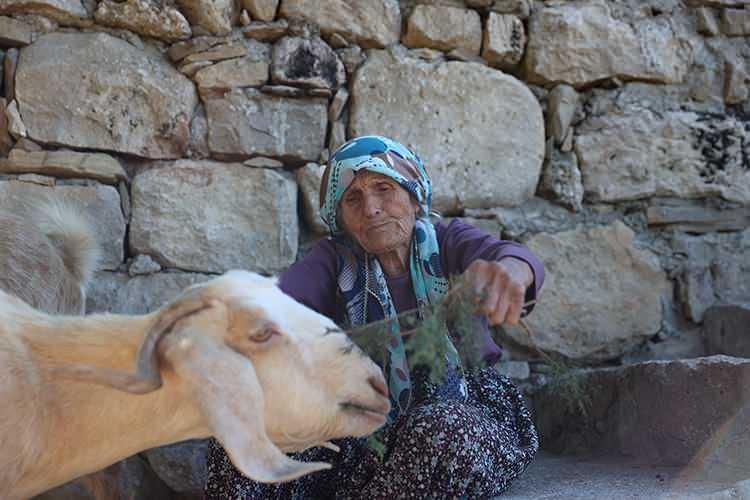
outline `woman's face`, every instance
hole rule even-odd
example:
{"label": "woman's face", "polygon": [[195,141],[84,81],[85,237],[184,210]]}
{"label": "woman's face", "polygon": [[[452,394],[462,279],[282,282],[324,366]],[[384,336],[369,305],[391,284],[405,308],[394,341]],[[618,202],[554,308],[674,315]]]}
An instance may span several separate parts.
{"label": "woman's face", "polygon": [[418,205],[407,191],[395,181],[384,175],[363,170],[358,173],[343,195],[340,204],[340,214],[343,227],[369,254],[379,255],[409,247],[418,209]]}

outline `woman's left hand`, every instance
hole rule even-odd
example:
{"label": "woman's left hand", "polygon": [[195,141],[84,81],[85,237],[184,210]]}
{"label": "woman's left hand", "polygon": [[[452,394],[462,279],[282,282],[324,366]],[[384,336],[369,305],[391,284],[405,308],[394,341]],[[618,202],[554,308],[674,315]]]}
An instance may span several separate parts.
{"label": "woman's left hand", "polygon": [[467,269],[464,274],[479,297],[478,313],[486,315],[491,325],[499,325],[504,323],[517,324],[520,319],[524,303],[526,290],[534,281],[534,274],[529,265],[524,261],[513,257],[507,257],[497,261],[476,260]]}

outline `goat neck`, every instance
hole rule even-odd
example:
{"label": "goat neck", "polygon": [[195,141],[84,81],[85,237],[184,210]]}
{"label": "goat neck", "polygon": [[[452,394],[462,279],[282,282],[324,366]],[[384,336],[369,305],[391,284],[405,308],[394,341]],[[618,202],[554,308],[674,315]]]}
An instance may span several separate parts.
{"label": "goat neck", "polygon": [[[131,394],[93,383],[50,376],[51,370],[62,365],[83,364],[110,368],[132,373],[139,347],[156,319],[155,315],[136,316],[94,315],[86,317],[37,317],[35,324],[27,324],[21,337],[34,364],[42,368],[41,397],[48,412],[43,416],[45,430],[43,454],[33,461],[17,486],[23,498],[65,482],[66,478],[81,476],[109,465],[143,450],[188,439],[206,437],[210,434],[197,408],[178,377],[169,369],[163,370],[163,385],[159,390],[143,395]],[[86,450],[72,458],[65,451],[70,449]],[[86,428],[76,426],[77,422],[87,422]]]}

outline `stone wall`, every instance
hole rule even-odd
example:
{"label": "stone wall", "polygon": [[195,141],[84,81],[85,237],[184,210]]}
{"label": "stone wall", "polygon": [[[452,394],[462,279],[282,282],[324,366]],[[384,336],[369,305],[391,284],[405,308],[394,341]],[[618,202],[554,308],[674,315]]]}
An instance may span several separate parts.
{"label": "stone wall", "polygon": [[53,190],[74,199],[93,216],[105,253],[88,302],[88,311],[145,312],[158,306],[185,286],[235,267],[277,274],[326,231],[317,215],[317,192],[323,165],[331,151],[352,136],[375,133],[391,136],[419,152],[434,177],[436,208],[446,216],[462,217],[499,236],[525,242],[543,259],[549,272],[544,292],[532,317],[533,343],[521,329],[498,333],[522,373],[535,377],[536,346],[585,366],[700,356],[719,343],[704,338],[703,318],[712,307],[750,303],[750,66],[750,0],[178,0],[172,3],[150,0],[0,0],[1,94],[0,109],[0,210]]}

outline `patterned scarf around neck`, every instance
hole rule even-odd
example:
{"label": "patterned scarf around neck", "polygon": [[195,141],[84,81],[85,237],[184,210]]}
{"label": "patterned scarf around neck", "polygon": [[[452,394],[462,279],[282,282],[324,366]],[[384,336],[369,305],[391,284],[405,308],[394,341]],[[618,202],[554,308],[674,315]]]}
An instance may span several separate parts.
{"label": "patterned scarf around neck", "polygon": [[[388,289],[384,273],[376,257],[366,253],[342,230],[338,220],[338,206],[344,193],[360,170],[366,170],[384,175],[396,181],[416,200],[420,207],[412,234],[409,268],[411,282],[421,317],[428,305],[439,303],[448,290],[449,282],[442,269],[435,229],[429,218],[432,193],[431,182],[420,158],[398,142],[379,136],[363,136],[351,140],[340,147],[331,157],[321,184],[321,216],[328,226],[339,251],[338,285],[346,307],[348,326],[359,326],[384,318],[392,318],[389,324],[390,336],[384,340],[388,347],[388,359],[386,371],[393,409],[390,420],[408,409],[412,394],[411,378],[403,340],[398,334],[400,329],[395,308]],[[457,351],[448,338],[450,352],[448,362],[455,366],[460,366]],[[380,307],[370,307],[376,302]]]}

